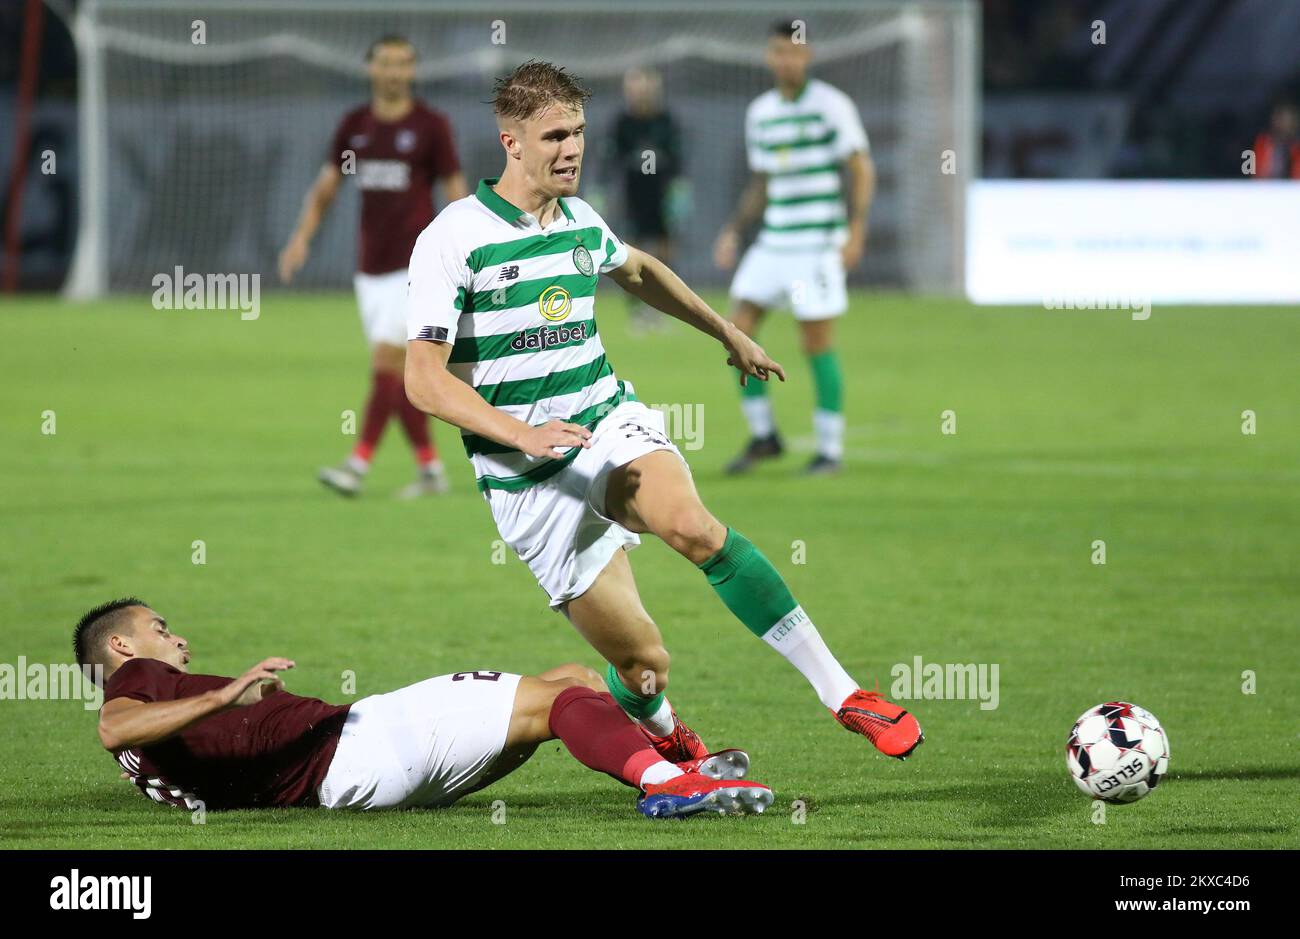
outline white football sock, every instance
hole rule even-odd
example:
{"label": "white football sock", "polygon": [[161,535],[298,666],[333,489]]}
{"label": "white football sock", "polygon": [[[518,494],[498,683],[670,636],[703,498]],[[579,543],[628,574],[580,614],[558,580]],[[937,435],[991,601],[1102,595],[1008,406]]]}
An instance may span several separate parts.
{"label": "white football sock", "polygon": [[742,396],[741,401],[742,409],[750,428],[752,436],[758,438],[766,438],[774,432],[774,423],[771,402],[769,396],[765,395],[759,397]]}
{"label": "white football sock", "polygon": [[666,696],[661,701],[659,708],[651,715],[637,722],[655,737],[665,737],[672,733],[675,727],[671,706]]}
{"label": "white football sock", "polygon": [[799,605],[763,636],[764,641],[784,656],[811,684],[824,706],[837,711],[849,695],[858,690],[859,686],[847,673],[829,650],[811,621]]}
{"label": "white football sock", "polygon": [[642,787],[661,784],[673,778],[684,775],[684,771],[677,766],[667,761],[661,761],[648,767],[637,784]]}
{"label": "white football sock", "polygon": [[843,439],[845,423],[843,413],[814,409],[813,422],[817,444],[817,453],[835,460],[843,460]]}
{"label": "white football sock", "polygon": [[369,468],[369,462],[361,459],[355,455],[352,455],[347,458],[346,467],[358,475],[365,475]]}

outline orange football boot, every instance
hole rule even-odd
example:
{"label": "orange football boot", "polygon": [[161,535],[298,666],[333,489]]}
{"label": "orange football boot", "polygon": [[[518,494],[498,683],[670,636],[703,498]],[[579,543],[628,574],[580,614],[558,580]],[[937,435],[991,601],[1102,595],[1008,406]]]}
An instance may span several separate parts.
{"label": "orange football boot", "polygon": [[845,699],[838,712],[832,711],[837,721],[848,730],[866,736],[881,753],[900,759],[906,759],[925,739],[917,719],[906,710],[884,699],[878,692],[859,689]]}

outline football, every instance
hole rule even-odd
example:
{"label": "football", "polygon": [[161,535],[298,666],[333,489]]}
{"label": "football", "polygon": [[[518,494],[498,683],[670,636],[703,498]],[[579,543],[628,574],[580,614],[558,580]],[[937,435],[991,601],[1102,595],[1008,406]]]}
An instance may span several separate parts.
{"label": "football", "polygon": [[1136,705],[1125,702],[1108,702],[1091,708],[1080,716],[1071,729],[1066,746],[1066,760],[1072,779],[1085,794],[1108,803],[1123,804],[1138,801],[1154,789],[1167,771],[1170,754],[1169,741],[1160,723],[1152,713]]}

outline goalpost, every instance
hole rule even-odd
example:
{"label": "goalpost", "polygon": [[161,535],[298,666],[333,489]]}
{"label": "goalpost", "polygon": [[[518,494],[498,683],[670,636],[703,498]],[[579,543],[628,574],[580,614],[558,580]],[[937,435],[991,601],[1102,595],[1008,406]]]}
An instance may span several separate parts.
{"label": "goalpost", "polygon": [[[748,102],[772,84],[762,57],[770,23],[790,13],[788,4],[766,0],[661,0],[633,5],[603,0],[458,2],[331,0],[83,0],[72,28],[79,55],[80,214],[76,254],[64,293],[77,298],[148,289],[153,274],[181,265],[190,270],[265,274],[270,285],[277,253],[295,221],[303,194],[326,157],[327,141],[342,114],[369,97],[363,54],[373,38],[395,32],[411,38],[419,54],[416,94],[450,116],[467,179],[498,174],[502,162],[487,99],[493,77],[532,57],[568,66],[593,89],[581,194],[620,224],[615,177],[607,153],[627,68],[650,67],[662,74],[665,104],[682,127],[690,205],[680,225],[675,266],[692,284],[723,285],[728,277],[712,267],[710,247],[746,179],[742,118]],[[972,0],[815,0],[797,4],[813,51],[812,73],[847,92],[862,113],[879,175],[867,251],[857,282],[954,295],[962,289],[965,183],[978,176],[979,9]],[[355,250],[356,187],[345,186],[296,287],[342,287],[350,282]]]}

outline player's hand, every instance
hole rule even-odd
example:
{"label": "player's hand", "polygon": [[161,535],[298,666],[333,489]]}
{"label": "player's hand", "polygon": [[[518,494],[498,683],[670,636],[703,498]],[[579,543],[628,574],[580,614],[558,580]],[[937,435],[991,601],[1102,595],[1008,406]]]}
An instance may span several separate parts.
{"label": "player's hand", "polygon": [[785,376],[783,367],[768,356],[761,346],[735,326],[730,324],[724,343],[728,353],[727,364],[739,370],[741,374],[740,382],[743,387],[751,376],[766,381],[774,373],[784,382]]}
{"label": "player's hand", "polygon": [[284,683],[275,672],[292,669],[296,665],[292,660],[280,657],[270,657],[257,664],[232,682],[220,689],[228,707],[241,707],[255,704],[267,697],[284,689]]}
{"label": "player's hand", "polygon": [[296,274],[305,265],[309,252],[309,248],[306,240],[296,235],[289,240],[279,256],[278,263],[278,271],[281,282],[287,284],[291,282]]}
{"label": "player's hand", "polygon": [[561,458],[565,455],[557,451],[561,448],[567,449],[577,446],[590,448],[591,431],[583,426],[552,419],[544,425],[532,426],[522,433],[519,442],[519,449],[530,456],[539,457]]}
{"label": "player's hand", "polygon": [[841,247],[841,257],[844,271],[848,272],[854,269],[862,258],[865,249],[866,235],[865,222],[861,228],[854,228],[850,230],[849,237],[846,243]]}
{"label": "player's hand", "polygon": [[740,240],[738,232],[730,226],[726,226],[718,235],[713,248],[713,257],[715,265],[722,270],[728,270],[735,266],[739,248]]}

